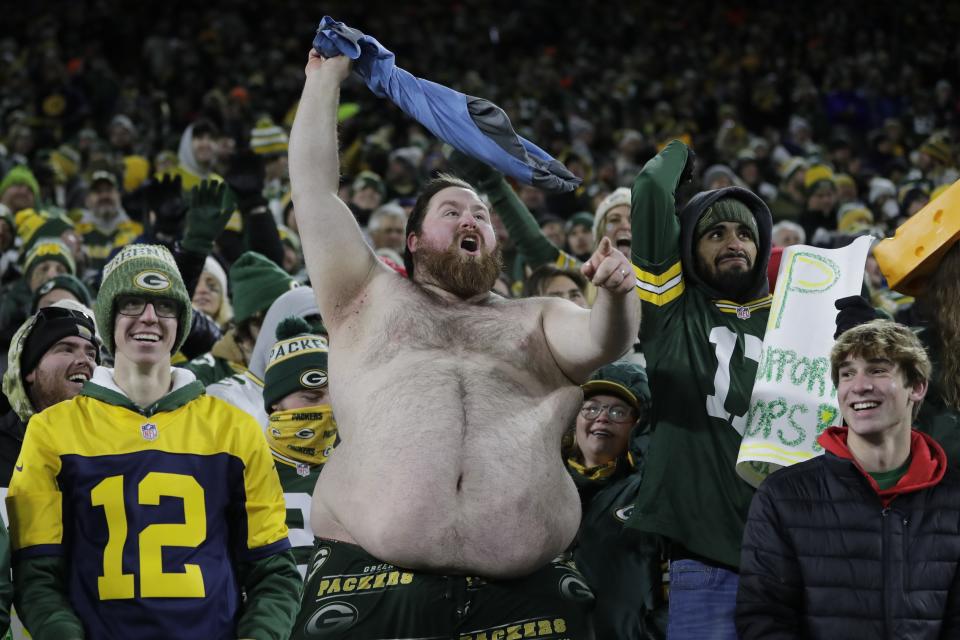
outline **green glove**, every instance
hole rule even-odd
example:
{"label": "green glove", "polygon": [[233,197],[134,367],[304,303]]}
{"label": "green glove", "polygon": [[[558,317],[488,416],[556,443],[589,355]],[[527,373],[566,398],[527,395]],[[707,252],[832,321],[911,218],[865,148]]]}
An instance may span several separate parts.
{"label": "green glove", "polygon": [[185,250],[206,255],[210,254],[213,248],[214,241],[224,229],[232,213],[232,208],[225,207],[225,195],[227,188],[224,183],[205,180],[191,190],[189,197],[190,202],[186,218],[186,228],[181,245]]}
{"label": "green glove", "polygon": [[456,175],[466,181],[479,190],[485,191],[501,180],[502,174],[481,161],[463,153],[449,145],[443,145],[443,152],[450,168]]}

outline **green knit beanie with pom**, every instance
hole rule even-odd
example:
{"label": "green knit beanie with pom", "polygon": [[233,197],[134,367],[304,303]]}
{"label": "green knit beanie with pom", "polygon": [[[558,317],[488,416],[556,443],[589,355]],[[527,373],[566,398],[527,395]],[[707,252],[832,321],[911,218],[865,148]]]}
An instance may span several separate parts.
{"label": "green knit beanie with pom", "polygon": [[263,398],[266,412],[271,414],[273,405],[295,391],[325,388],[328,382],[328,351],[326,339],[312,332],[308,323],[300,317],[292,316],[281,321],[276,330],[277,341],[269,353],[264,378]]}
{"label": "green knit beanie with pom", "polygon": [[171,354],[178,352],[189,333],[192,320],[191,301],[175,261],[169,250],[160,245],[135,244],[126,246],[107,263],[102,272],[102,282],[95,305],[96,321],[105,346],[111,354],[115,354],[114,329],[115,325],[116,299],[123,295],[151,298],[167,298],[175,300],[180,305],[176,337]]}

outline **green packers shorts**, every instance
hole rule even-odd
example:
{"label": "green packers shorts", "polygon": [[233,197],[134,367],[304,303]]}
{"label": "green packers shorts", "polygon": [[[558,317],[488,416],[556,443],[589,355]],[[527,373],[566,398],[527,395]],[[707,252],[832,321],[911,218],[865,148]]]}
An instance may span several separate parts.
{"label": "green packers shorts", "polygon": [[561,557],[529,576],[510,580],[488,580],[472,576],[431,574],[404,569],[378,560],[356,545],[318,538],[308,569],[300,611],[293,629],[292,640],[342,639],[361,640],[401,639],[406,640],[580,640],[593,638],[590,615],[594,602],[593,594],[571,560]]}

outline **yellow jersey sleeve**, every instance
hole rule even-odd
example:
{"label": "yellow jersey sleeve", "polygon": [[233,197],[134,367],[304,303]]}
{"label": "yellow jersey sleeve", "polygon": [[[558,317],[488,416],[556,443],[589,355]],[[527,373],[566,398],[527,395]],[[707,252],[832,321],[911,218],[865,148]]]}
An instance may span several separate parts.
{"label": "yellow jersey sleeve", "polygon": [[31,418],[20,454],[14,468],[6,500],[10,524],[10,537],[13,553],[23,552],[29,555],[60,555],[63,535],[62,496],[56,481],[62,464],[59,455],[50,445],[58,440],[52,432],[44,414],[40,413]]}

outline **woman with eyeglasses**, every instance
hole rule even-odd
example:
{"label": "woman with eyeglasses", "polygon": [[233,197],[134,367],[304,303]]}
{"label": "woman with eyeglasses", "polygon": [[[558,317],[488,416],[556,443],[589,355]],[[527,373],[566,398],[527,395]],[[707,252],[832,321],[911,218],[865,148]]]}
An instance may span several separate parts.
{"label": "woman with eyeglasses", "polygon": [[661,583],[660,550],[656,539],[624,534],[623,524],[629,519],[642,477],[642,466],[648,438],[646,412],[651,400],[646,373],[642,367],[621,361],[601,368],[583,386],[584,400],[573,427],[565,440],[564,457],[581,497],[583,514],[573,558],[596,596],[594,621],[597,640],[612,639],[625,640],[665,638],[666,606]]}

